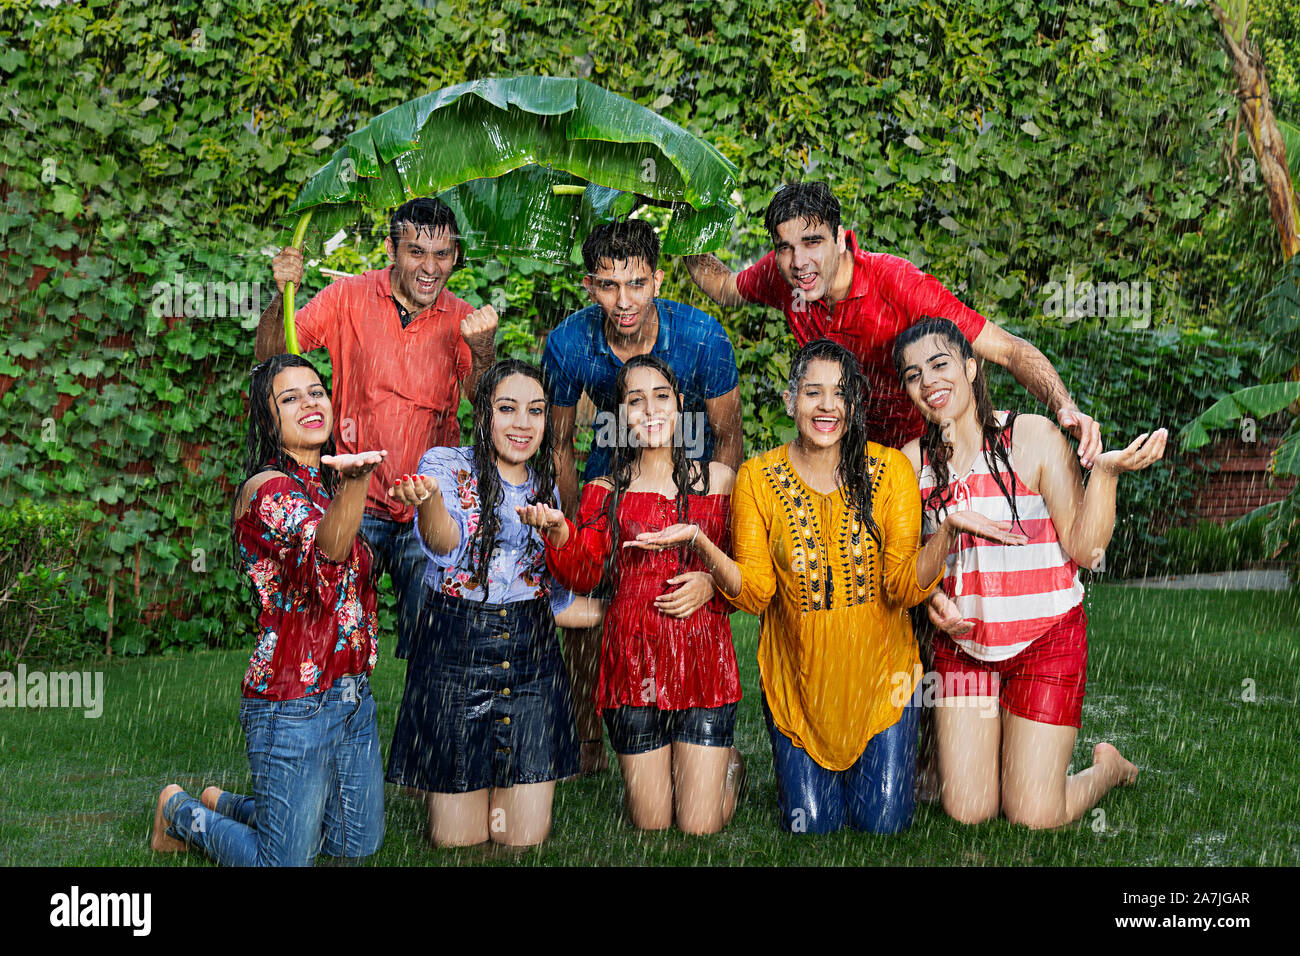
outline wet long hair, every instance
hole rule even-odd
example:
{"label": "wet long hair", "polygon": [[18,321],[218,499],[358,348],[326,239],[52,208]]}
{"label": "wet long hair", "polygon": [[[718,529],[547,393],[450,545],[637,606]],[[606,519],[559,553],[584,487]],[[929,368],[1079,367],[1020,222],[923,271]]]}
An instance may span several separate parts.
{"label": "wet long hair", "polygon": [[[971,385],[977,422],[981,430],[983,454],[991,475],[1008,502],[1014,528],[1020,522],[1014,493],[1015,477],[1009,457],[1016,411],[1009,411],[1004,424],[998,424],[990,399],[982,359],[975,355],[970,342],[952,321],[941,318],[926,318],[904,330],[896,339],[893,350],[893,362],[901,384],[905,368],[904,352],[911,345],[933,335],[948,343],[964,368],[967,359],[976,359],[976,374]],[[927,421],[926,430],[920,440],[920,447],[934,474],[936,483],[927,495],[924,506],[943,516],[952,500],[950,489],[950,449],[944,439],[941,423]]]}
{"label": "wet long hair", "polygon": [[807,376],[809,365],[815,360],[824,360],[839,364],[841,371],[840,387],[844,394],[846,431],[840,443],[840,459],[836,472],[837,482],[842,488],[849,507],[867,530],[879,549],[883,547],[883,539],[874,518],[870,475],[866,466],[866,439],[865,407],[870,398],[870,387],[855,356],[845,347],[828,339],[823,338],[809,342],[798,351],[791,362],[789,389],[792,404],[796,402],[800,385]]}
{"label": "wet long hair", "polygon": [[[279,405],[274,401],[273,386],[275,377],[286,368],[301,367],[311,369],[320,380],[319,372],[310,361],[298,355],[280,354],[267,359],[252,369],[248,390],[249,419],[243,470],[244,477],[235,493],[230,512],[233,564],[242,572],[241,555],[235,524],[241,513],[240,508],[244,488],[250,479],[264,471],[280,471],[295,481],[311,499],[308,488],[297,473],[298,463],[284,448]],[[319,468],[320,480],[327,496],[332,498],[337,484],[337,477],[333,468],[323,464]],[[256,618],[262,609],[254,584],[249,580],[250,595]],[[335,444],[332,431],[320,451],[324,455],[335,455]]]}
{"label": "wet long hair", "polygon": [[487,575],[501,525],[499,507],[503,498],[502,484],[497,465],[497,455],[491,434],[495,411],[493,402],[498,385],[509,376],[522,375],[538,382],[546,399],[544,425],[540,444],[532,459],[534,481],[528,503],[553,506],[556,482],[550,393],[538,368],[519,360],[509,359],[495,363],[480,377],[474,401],[474,434],[472,456],[476,474],[480,508],[479,523],[468,544],[469,568],[472,583],[483,590],[483,601],[487,599]]}
{"label": "wet long hair", "polygon": [[[671,446],[672,475],[676,491],[676,521],[681,524],[689,519],[689,493],[707,495],[709,491],[709,462],[687,458],[681,433],[684,423],[684,411],[677,377],[666,362],[653,354],[632,356],[619,371],[615,383],[615,394],[620,407],[626,402],[629,376],[637,369],[650,368],[659,373],[667,382],[673,393],[678,415]],[[621,502],[638,468],[642,449],[634,444],[631,430],[619,427],[611,453],[609,479],[613,486],[606,505],[605,516],[612,539],[612,545],[606,557],[602,580],[606,586],[613,584],[617,573],[617,561],[621,548],[618,513]],[[678,571],[680,575],[684,559],[684,548],[678,548]]]}
{"label": "wet long hair", "polygon": [[[250,478],[264,471],[271,470],[283,472],[302,485],[302,481],[294,474],[299,463],[284,449],[279,407],[274,401],[273,384],[275,377],[286,368],[301,367],[310,369],[320,379],[319,371],[310,361],[298,355],[280,354],[267,359],[253,368],[248,389],[249,420],[244,459],[244,477],[235,496],[236,509],[244,486]],[[327,495],[332,497],[337,483],[336,472],[328,466],[322,465],[319,470],[321,481]],[[335,455],[335,445],[332,431],[321,450],[321,455]]]}

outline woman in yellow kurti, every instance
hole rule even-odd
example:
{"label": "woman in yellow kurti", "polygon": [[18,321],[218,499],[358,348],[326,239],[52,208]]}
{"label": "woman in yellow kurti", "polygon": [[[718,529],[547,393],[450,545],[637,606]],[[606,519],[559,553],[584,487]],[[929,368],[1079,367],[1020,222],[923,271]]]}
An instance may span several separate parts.
{"label": "woman in yellow kurti", "polygon": [[921,505],[912,469],[899,451],[866,441],[863,408],[866,386],[854,355],[824,338],[808,344],[794,357],[786,405],[799,430],[796,440],[745,463],[737,474],[732,500],[734,562],[692,524],[638,536],[638,546],[655,548],[686,544],[699,552],[722,594],[736,607],[762,617],[759,656],[765,713],[772,742],[783,828],[792,832],[831,832],[845,825],[873,832],[897,832],[911,825],[918,703],[914,698],[921,667],[907,609],[925,600],[941,576],[944,557],[960,531],[1015,544],[1025,539],[972,512],[953,512],[924,549],[920,542]]}

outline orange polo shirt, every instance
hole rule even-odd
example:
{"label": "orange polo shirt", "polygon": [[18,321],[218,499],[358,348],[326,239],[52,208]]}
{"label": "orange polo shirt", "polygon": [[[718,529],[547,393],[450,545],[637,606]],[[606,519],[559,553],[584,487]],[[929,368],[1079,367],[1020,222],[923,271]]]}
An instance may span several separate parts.
{"label": "orange polo shirt", "polygon": [[436,301],[402,328],[391,293],[389,268],[331,282],[296,313],[295,322],[301,350],[325,347],[329,353],[333,370],[333,408],[336,446],[340,453],[387,449],[387,460],[373,473],[367,496],[366,511],[397,521],[411,521],[415,513],[386,495],[398,476],[416,473],[422,453],[434,446],[460,446],[460,430],[457,418],[461,383],[469,378],[472,354],[460,334],[460,323],[473,307],[444,289]]}

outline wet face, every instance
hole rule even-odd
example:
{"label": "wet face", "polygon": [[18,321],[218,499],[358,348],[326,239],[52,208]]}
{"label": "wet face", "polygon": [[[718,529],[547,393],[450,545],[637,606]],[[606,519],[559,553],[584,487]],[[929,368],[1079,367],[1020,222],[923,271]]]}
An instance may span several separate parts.
{"label": "wet face", "polygon": [[606,333],[611,337],[630,339],[640,335],[645,328],[652,312],[663,278],[663,270],[653,270],[645,259],[636,258],[622,261],[601,260],[595,273],[584,277],[583,284],[594,302],[603,310]]}
{"label": "wet face", "polygon": [[515,469],[525,464],[536,452],[544,436],[547,410],[545,396],[541,385],[535,378],[515,373],[503,379],[497,386],[492,399],[493,414],[491,436],[499,467]]}
{"label": "wet face", "polygon": [[272,414],[279,419],[283,448],[292,453],[319,451],[329,439],[333,425],[331,403],[328,393],[312,369],[298,366],[283,369],[273,378],[269,400]]}
{"label": "wet face", "polygon": [[796,217],[777,226],[774,250],[778,270],[789,286],[807,302],[819,300],[833,287],[840,264],[840,256],[846,250],[844,229],[840,227],[834,236],[825,221],[815,220],[810,224],[801,217]]}
{"label": "wet face", "polygon": [[419,231],[410,223],[403,223],[401,240],[395,245],[390,238],[385,240],[385,247],[393,263],[391,282],[394,291],[405,306],[418,312],[433,304],[443,290],[456,262],[458,249],[456,239],[450,230],[445,228],[431,232],[427,228]]}
{"label": "wet face", "polygon": [[974,358],[963,360],[957,348],[943,336],[930,335],[913,343],[903,351],[902,383],[909,397],[927,420],[937,422],[956,419],[972,405],[972,384],[976,374],[976,362]]}
{"label": "wet face", "polygon": [[848,405],[842,383],[843,371],[839,363],[824,359],[817,359],[810,362],[804,377],[799,381],[797,394],[786,393],[787,410],[795,420],[802,444],[809,448],[830,448],[843,438],[847,430]]}
{"label": "wet face", "polygon": [[648,367],[636,367],[627,374],[626,393],[623,399],[630,436],[634,447],[663,447],[671,445],[678,424],[680,396],[674,392],[672,385],[658,370]]}

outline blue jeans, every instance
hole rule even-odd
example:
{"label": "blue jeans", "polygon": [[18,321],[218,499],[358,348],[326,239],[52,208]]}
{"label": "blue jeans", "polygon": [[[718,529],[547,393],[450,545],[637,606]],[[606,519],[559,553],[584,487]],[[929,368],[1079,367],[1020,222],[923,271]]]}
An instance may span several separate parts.
{"label": "blue jeans", "polygon": [[379,850],[384,834],[383,774],[374,700],[366,676],[340,678],[328,691],[296,700],[274,701],[246,698],[241,701],[240,721],[245,731],[253,784],[253,795],[224,794],[215,813],[186,793],[177,793],[167,801],[163,813],[170,823],[168,834],[201,849],[220,864],[231,866],[311,866],[319,852],[338,857],[363,858]]}
{"label": "blue jeans", "polygon": [[418,621],[423,593],[423,578],[429,559],[422,549],[412,521],[404,524],[381,519],[368,512],[363,515],[361,530],[375,555],[374,572],[377,576],[387,571],[393,583],[398,615],[398,639],[394,657],[398,659],[407,659]]}
{"label": "blue jeans", "polygon": [[911,825],[914,808],[914,788],[920,703],[918,691],[904,708],[898,722],[872,738],[858,760],[845,771],[832,771],[819,766],[803,749],[795,746],[774,724],[764,695],[763,710],[772,745],[783,831],[796,833],[832,833],[847,824],[854,829],[881,834],[902,832]]}

